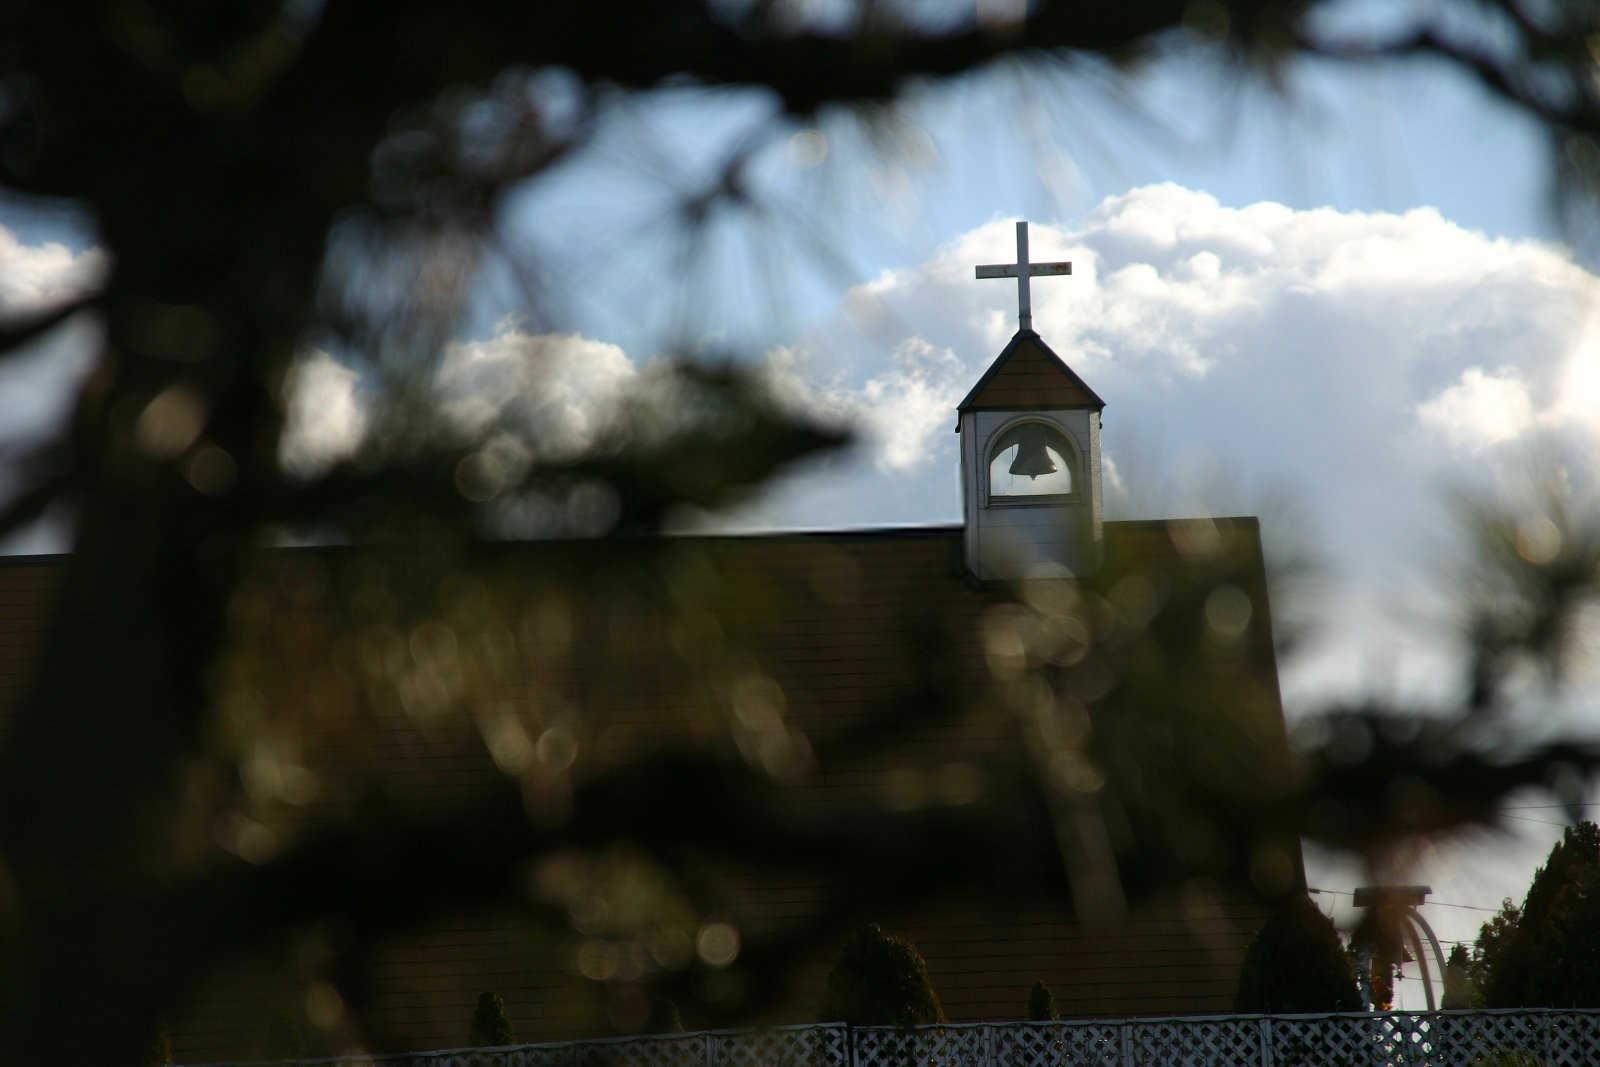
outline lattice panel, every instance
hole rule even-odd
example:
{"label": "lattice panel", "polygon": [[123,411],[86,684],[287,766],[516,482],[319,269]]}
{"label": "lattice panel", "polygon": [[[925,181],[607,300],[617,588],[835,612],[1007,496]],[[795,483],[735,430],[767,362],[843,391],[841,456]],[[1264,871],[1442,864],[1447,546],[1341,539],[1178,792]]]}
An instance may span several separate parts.
{"label": "lattice panel", "polygon": [[1262,1059],[1262,1044],[1259,1023],[1256,1019],[1240,1018],[1236,1019],[1195,1019],[1130,1022],[1130,1048],[1133,1064],[1152,1067],[1259,1067]]}
{"label": "lattice panel", "polygon": [[595,1042],[580,1045],[573,1067],[706,1067],[707,1034],[685,1034],[668,1036],[658,1036],[621,1041]]}
{"label": "lattice panel", "polygon": [[913,1028],[860,1027],[855,1029],[855,1067],[968,1067],[988,1063],[988,1027],[978,1026],[961,1027],[928,1026]]}
{"label": "lattice panel", "polygon": [[1600,1011],[1550,1011],[1350,1014],[1329,1016],[1171,1018],[856,1029],[835,1025],[784,1027],[758,1031],[666,1035],[626,1040],[606,1040],[311,1061],[317,1067],[1170,1067],[1261,1067],[1265,1041],[1274,1067],[1562,1067],[1600,1065]]}
{"label": "lattice panel", "polygon": [[552,1049],[536,1047],[513,1047],[504,1049],[464,1050],[455,1052],[442,1061],[414,1061],[409,1067],[570,1067],[573,1061],[573,1052],[572,1048]]}
{"label": "lattice panel", "polygon": [[[1412,1062],[1464,1067],[1486,1059],[1498,1064],[1542,1063],[1545,1044],[1546,1020],[1542,1015],[1519,1014],[1461,1014],[1413,1015],[1412,1026],[1422,1035],[1418,1042],[1426,1051],[1426,1058],[1414,1058]],[[1587,1057],[1575,1062],[1591,1063],[1593,1059]],[[1520,1054],[1526,1057],[1522,1062],[1513,1058]]]}
{"label": "lattice panel", "polygon": [[1590,1011],[1552,1012],[1546,1019],[1546,1033],[1547,1043],[1542,1050],[1545,1056],[1544,1062],[1554,1067],[1566,1067],[1570,1065],[1591,1065],[1600,1062],[1600,1014]]}
{"label": "lattice panel", "polygon": [[849,1035],[845,1026],[817,1026],[813,1027],[789,1027],[739,1033],[713,1035],[711,1042],[712,1067],[849,1067]]}
{"label": "lattice panel", "polygon": [[[258,1063],[255,1067],[295,1067],[308,1062],[313,1063],[318,1067],[450,1067],[459,1051],[438,1053],[410,1053],[373,1056],[367,1055],[343,1056],[312,1061],[286,1060]],[[492,1061],[495,1067],[499,1067],[500,1061]],[[467,1067],[466,1060],[461,1060],[462,1067]],[[492,1056],[495,1052],[483,1053]]]}
{"label": "lattice panel", "polygon": [[1368,1048],[1375,1061],[1390,1067],[1409,1067],[1428,1063],[1427,1026],[1425,1021],[1420,1026],[1417,1018],[1395,1011],[1366,1019],[1349,1019],[1358,1026],[1357,1033],[1365,1032],[1368,1037]]}
{"label": "lattice panel", "polygon": [[1383,1067],[1395,1041],[1389,1028],[1373,1017],[1330,1017],[1272,1019],[1269,1024],[1273,1063],[1312,1067],[1345,1067],[1352,1064],[1361,1067]]}
{"label": "lattice panel", "polygon": [[573,1067],[576,1047],[572,1045],[512,1046],[503,1048],[455,1050],[438,1060],[417,1058],[409,1063],[408,1067]]}
{"label": "lattice panel", "polygon": [[1044,1022],[991,1027],[994,1067],[1118,1067],[1121,1062],[1121,1030],[1117,1024]]}
{"label": "lattice panel", "polygon": [[522,1062],[522,1067],[573,1067],[576,1063],[579,1046],[568,1044],[548,1045],[526,1046],[520,1050],[525,1058]]}

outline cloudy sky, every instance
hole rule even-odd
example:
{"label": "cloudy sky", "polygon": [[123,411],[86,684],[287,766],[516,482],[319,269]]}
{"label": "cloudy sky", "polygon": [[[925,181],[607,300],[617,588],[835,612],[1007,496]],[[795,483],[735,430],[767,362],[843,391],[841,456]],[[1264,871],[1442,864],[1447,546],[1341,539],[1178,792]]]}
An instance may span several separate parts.
{"label": "cloudy sky", "polygon": [[[506,224],[547,262],[568,265],[550,284],[559,313],[534,327],[490,277],[477,319],[438,364],[440,402],[466,426],[509,413],[538,423],[553,448],[578,447],[603,425],[608,404],[673,343],[757,360],[792,402],[856,425],[858,448],[787,479],[723,525],[768,529],[954,522],[959,505],[953,407],[1015,330],[1015,285],[974,281],[973,265],[1013,259],[1013,219],[1031,219],[1033,259],[1072,259],[1074,275],[1034,282],[1034,327],[1105,399],[1105,482],[1112,517],[1262,513],[1270,552],[1311,551],[1323,564],[1314,638],[1282,667],[1292,714],[1359,693],[1436,697],[1448,688],[1453,650],[1443,612],[1451,490],[1502,491],[1538,463],[1556,461],[1581,491],[1600,460],[1600,280],[1564,248],[1547,212],[1539,135],[1465,84],[1435,70],[1294,68],[1287,100],[1172,62],[1113,92],[1044,93],[1023,78],[993,76],[912,101],[886,155],[866,152],[859,129],[842,118],[791,133],[757,161],[776,208],[760,227],[733,220],[683,270],[661,228],[661,168],[641,165],[647,141],[669,145],[684,188],[715,163],[721,135],[762,112],[762,100],[670,96],[638,109],[567,169],[515,200]],[[0,315],[90,283],[104,265],[84,222],[0,200]],[[285,463],[306,470],[356,444],[369,422],[362,376],[326,353],[308,352],[295,380]],[[1521,892],[1552,837],[1554,814],[1530,808],[1515,817],[1528,836],[1469,841],[1420,872],[1442,901],[1482,908]],[[0,444],[28,439],[60,417],[94,328],[79,322],[0,377]],[[1429,913],[1445,938],[1470,938],[1486,913],[1437,907]],[[1312,882],[1347,890],[1358,875],[1313,856]],[[12,543],[13,552],[56,547],[49,530]]]}

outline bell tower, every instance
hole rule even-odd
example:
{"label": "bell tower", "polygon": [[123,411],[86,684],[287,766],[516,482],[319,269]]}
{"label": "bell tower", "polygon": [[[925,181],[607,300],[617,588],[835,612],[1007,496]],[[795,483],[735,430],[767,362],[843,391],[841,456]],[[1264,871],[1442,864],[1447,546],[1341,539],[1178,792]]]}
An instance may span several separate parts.
{"label": "bell tower", "polygon": [[981,580],[1085,575],[1098,565],[1102,537],[1100,429],[1104,401],[1032,330],[1029,277],[1071,274],[1071,263],[1028,263],[1027,222],[1017,222],[1017,263],[976,267],[978,278],[1017,278],[1020,328],[957,408],[960,445],[966,569]]}

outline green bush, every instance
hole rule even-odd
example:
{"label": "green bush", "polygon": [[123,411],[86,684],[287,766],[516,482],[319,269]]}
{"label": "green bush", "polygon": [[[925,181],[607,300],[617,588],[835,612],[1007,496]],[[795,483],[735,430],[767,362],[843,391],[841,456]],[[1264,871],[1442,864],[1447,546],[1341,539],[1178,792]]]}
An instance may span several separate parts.
{"label": "green bush", "polygon": [[142,1067],[171,1067],[173,1060],[169,1034],[165,1025],[161,1025],[152,1037],[142,1062]]}
{"label": "green bush", "polygon": [[925,960],[911,943],[888,934],[875,924],[868,924],[851,936],[828,977],[824,1019],[858,1025],[890,1025],[905,1026],[946,1021],[940,1001],[929,979]]}
{"label": "green bush", "polygon": [[1481,928],[1474,963],[1485,1005],[1492,1008],[1535,1007],[1600,1007],[1600,826],[1588,820],[1567,828],[1535,875],[1520,909],[1507,901],[1500,914]]}
{"label": "green bush", "polygon": [[1037,980],[1029,994],[1027,1018],[1032,1021],[1053,1021],[1059,1018],[1050,989],[1042,980]]}
{"label": "green bush", "polygon": [[1236,1010],[1262,1013],[1355,1011],[1362,1007],[1352,968],[1332,922],[1320,912],[1303,891],[1288,896],[1259,931],[1249,947],[1241,969],[1235,1003]]}
{"label": "green bush", "polygon": [[685,1028],[677,1005],[671,998],[659,997],[652,1001],[649,1015],[645,1025],[645,1032],[657,1034],[676,1033],[683,1032]]}
{"label": "green bush", "polygon": [[1440,1007],[1445,1010],[1482,1008],[1481,997],[1473,979],[1472,962],[1466,946],[1458,944],[1453,947],[1445,964],[1443,980],[1444,992]]}
{"label": "green bush", "polygon": [[503,998],[497,993],[483,992],[479,996],[472,1019],[471,1044],[475,1047],[489,1047],[509,1045],[514,1041],[509,1020],[506,1014]]}
{"label": "green bush", "polygon": [[266,1018],[263,1030],[258,1033],[254,1048],[254,1057],[261,1059],[298,1059],[312,1055],[312,1043],[307,1029],[297,1009],[283,1006]]}

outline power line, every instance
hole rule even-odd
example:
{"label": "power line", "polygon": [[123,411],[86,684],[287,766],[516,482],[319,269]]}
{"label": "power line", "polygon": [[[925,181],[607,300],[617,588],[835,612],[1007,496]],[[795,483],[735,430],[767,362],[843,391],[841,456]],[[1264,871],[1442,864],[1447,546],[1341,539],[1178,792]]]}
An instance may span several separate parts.
{"label": "power line", "polygon": [[1560,828],[1567,828],[1572,824],[1538,819],[1525,816],[1511,815],[1502,815],[1503,818],[1518,821]]}
{"label": "power line", "polygon": [[[1497,913],[1500,909],[1496,908],[1470,905],[1430,899],[1425,901],[1422,906],[1437,906],[1491,913]],[[1354,893],[1350,891],[1315,888],[1308,887],[1307,891],[1312,894],[1335,894],[1353,897]]]}
{"label": "power line", "polygon": [[1435,905],[1482,912],[1493,913],[1498,913],[1499,908],[1470,905],[1440,901],[1429,900],[1425,902],[1425,905]]}

